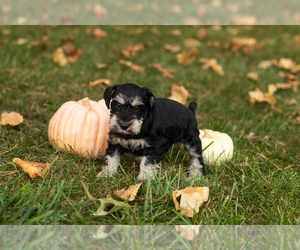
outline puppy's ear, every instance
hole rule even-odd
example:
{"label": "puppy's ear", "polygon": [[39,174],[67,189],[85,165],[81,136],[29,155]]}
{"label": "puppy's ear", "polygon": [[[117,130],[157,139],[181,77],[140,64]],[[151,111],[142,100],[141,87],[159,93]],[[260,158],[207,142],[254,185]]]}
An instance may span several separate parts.
{"label": "puppy's ear", "polygon": [[110,108],[109,105],[114,93],[119,86],[118,84],[115,85],[110,87],[106,89],[105,90],[103,95],[103,99],[105,100],[106,105],[108,109]]}
{"label": "puppy's ear", "polygon": [[145,99],[149,102],[150,108],[153,108],[155,100],[155,96],[154,95],[149,88],[145,87],[143,87],[144,92],[145,96]]}

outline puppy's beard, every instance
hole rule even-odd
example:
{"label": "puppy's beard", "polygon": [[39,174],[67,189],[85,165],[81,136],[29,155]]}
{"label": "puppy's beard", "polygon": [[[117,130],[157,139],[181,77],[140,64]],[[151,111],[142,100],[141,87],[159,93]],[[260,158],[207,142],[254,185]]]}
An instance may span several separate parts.
{"label": "puppy's beard", "polygon": [[126,129],[122,129],[120,125],[120,120],[116,115],[112,115],[109,120],[109,128],[111,131],[125,135],[137,135],[139,134],[143,123],[143,119],[136,119],[132,120],[129,122],[130,126]]}

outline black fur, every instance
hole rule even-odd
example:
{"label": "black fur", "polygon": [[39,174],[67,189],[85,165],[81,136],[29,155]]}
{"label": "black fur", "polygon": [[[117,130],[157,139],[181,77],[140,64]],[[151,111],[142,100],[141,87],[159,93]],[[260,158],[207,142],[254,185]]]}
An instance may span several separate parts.
{"label": "black fur", "polygon": [[140,181],[147,178],[147,174],[153,177],[162,159],[172,144],[180,142],[184,144],[191,158],[190,177],[194,177],[198,175],[204,175],[205,171],[205,167],[203,162],[201,141],[199,137],[199,132],[195,115],[197,105],[194,101],[189,104],[188,108],[181,104],[172,100],[161,98],[155,98],[152,92],[146,87],[141,88],[131,83],[121,85],[117,85],[107,88],[104,93],[104,97],[107,107],[111,109],[109,144],[107,151],[107,161],[102,171],[98,176],[102,174],[108,174],[116,171],[117,167],[113,157],[121,158],[125,152],[130,152],[135,155],[142,157],[141,168],[141,172],[137,179]]}

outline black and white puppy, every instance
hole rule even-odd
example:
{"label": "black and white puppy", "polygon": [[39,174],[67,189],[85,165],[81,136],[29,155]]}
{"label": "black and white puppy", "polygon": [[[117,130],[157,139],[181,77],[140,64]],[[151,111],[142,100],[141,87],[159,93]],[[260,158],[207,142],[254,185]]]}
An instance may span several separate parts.
{"label": "black and white puppy", "polygon": [[194,101],[189,104],[188,108],[181,104],[172,100],[161,98],[155,98],[152,92],[146,87],[143,88],[131,83],[113,86],[106,89],[103,96],[107,106],[111,110],[109,125],[110,129],[106,160],[105,164],[97,177],[105,176],[116,172],[118,168],[120,160],[125,152],[130,152],[141,159],[140,170],[137,180],[142,181],[148,177],[154,178],[157,171],[160,167],[160,163],[166,153],[172,144],[179,142],[183,143],[190,156],[189,179],[205,174],[205,167],[203,162],[201,141],[199,137],[199,132],[195,115],[197,105]]}

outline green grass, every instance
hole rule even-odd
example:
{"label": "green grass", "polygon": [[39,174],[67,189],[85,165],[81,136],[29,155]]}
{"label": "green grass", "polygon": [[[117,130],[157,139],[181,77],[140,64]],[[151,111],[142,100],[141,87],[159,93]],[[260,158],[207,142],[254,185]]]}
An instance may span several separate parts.
{"label": "green grass", "polygon": [[[226,31],[227,27],[217,30],[207,27],[209,37],[202,40],[199,49],[199,57],[216,58],[223,67],[226,75],[221,76],[209,70],[203,70],[197,60],[186,66],[179,64],[176,59],[176,55],[164,49],[163,44],[180,45],[184,51],[188,50],[183,41],[188,38],[196,38],[200,27],[176,26],[102,26],[109,36],[99,40],[85,32],[86,26],[57,26],[1,26],[0,31],[0,111],[15,111],[24,116],[24,123],[15,127],[0,126],[0,224],[25,224],[89,224],[158,225],[165,224],[262,225],[277,224],[294,225],[299,223],[300,180],[299,175],[300,147],[299,138],[300,128],[295,119],[300,115],[299,94],[289,90],[279,90],[274,95],[277,101],[274,108],[264,102],[250,106],[248,94],[256,85],[263,91],[267,91],[267,84],[285,82],[277,73],[285,70],[274,67],[259,71],[256,65],[263,60],[289,58],[300,64],[300,46],[293,45],[293,38],[299,31],[297,26],[255,26],[249,30],[242,26],[234,27],[240,31],[236,36],[257,38],[258,42],[265,44],[248,55],[241,52],[223,48],[224,44],[230,43],[233,37]],[[137,196],[163,200],[167,198],[167,202],[136,199],[128,203],[133,207],[125,211],[119,211],[104,217],[96,217],[91,214],[100,205],[88,200],[80,182],[86,183],[92,196],[102,198],[118,189],[133,185],[139,170],[138,164],[131,155],[126,155],[121,162],[125,175],[121,169],[114,175],[108,178],[94,178],[104,163],[103,159],[82,160],[79,156],[55,150],[50,144],[47,137],[47,126],[52,116],[63,103],[88,97],[93,100],[102,99],[103,89],[90,87],[88,83],[100,78],[111,79],[115,85],[130,82],[149,87],[157,97],[169,97],[171,93],[169,86],[174,83],[182,84],[193,96],[187,101],[195,101],[199,104],[196,113],[199,129],[206,128],[227,133],[232,137],[235,147],[233,159],[219,167],[207,164],[207,174],[203,179],[192,182],[185,181],[189,158],[179,144],[170,149],[162,163],[162,168],[154,182],[145,182]],[[210,190],[209,200],[200,207],[200,212],[192,218],[183,217],[176,211],[171,196],[173,191],[189,186],[208,186]],[[82,48],[83,52],[76,63],[61,67],[52,61],[52,53],[62,44],[58,39],[64,36],[74,37],[75,48]],[[32,179],[11,161],[16,157],[26,160],[53,163],[45,179]],[[146,72],[135,72],[118,63],[119,59],[127,60],[121,53],[124,46],[147,42],[149,46],[145,51],[139,51],[131,61],[136,64],[146,66]],[[175,70],[175,79],[163,78],[160,72],[147,66],[154,63],[163,63],[163,67]],[[27,47],[31,42],[42,39],[47,34],[49,44],[45,47]],[[257,70],[262,81],[255,83],[245,77],[247,73]],[[182,29],[182,35],[176,38],[167,33],[174,28]],[[217,40],[222,44],[219,48],[207,46],[207,42]],[[27,38],[27,45],[17,45],[18,38]],[[106,63],[109,68],[97,69],[95,63]],[[255,132],[256,139],[248,141],[246,137],[251,132]],[[292,106],[287,103],[292,97],[298,101],[297,105]],[[143,34],[134,34],[137,28],[143,28]],[[4,29],[11,30],[8,36],[1,35]],[[248,166],[241,165],[248,156]],[[260,141],[266,136],[270,136],[268,141]]]}

